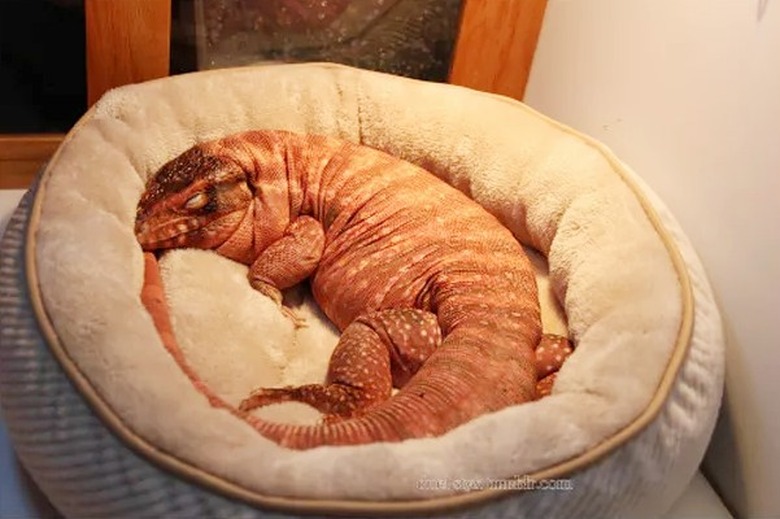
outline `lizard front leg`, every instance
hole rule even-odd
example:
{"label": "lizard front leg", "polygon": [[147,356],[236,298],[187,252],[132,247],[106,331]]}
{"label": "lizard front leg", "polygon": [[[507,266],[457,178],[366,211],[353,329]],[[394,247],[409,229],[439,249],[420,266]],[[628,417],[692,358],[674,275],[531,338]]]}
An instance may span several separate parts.
{"label": "lizard front leg", "polygon": [[282,237],[262,251],[250,267],[248,277],[252,287],[275,301],[286,316],[291,319],[296,327],[305,326],[305,321],[282,303],[282,290],[296,285],[311,275],[318,266],[324,247],[325,239],[322,224],[310,216],[300,216],[289,226]]}
{"label": "lizard front leg", "polygon": [[331,357],[325,384],[311,384],[297,387],[275,388],[262,388],[255,391],[240,404],[240,409],[246,411],[263,406],[282,402],[295,401],[308,404],[325,414],[325,421],[334,421],[351,417],[389,398],[393,387],[403,387],[441,343],[441,332],[435,315],[418,309],[402,308],[378,311],[359,317],[345,329]]}

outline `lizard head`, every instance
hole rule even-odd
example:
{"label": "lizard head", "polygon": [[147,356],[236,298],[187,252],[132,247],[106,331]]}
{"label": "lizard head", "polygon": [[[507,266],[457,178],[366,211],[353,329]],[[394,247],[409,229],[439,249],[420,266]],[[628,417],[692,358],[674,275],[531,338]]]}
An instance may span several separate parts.
{"label": "lizard head", "polygon": [[245,173],[239,165],[199,146],[195,146],[164,165],[149,181],[137,207],[135,231],[138,240],[144,250],[153,250],[177,247],[188,247],[209,249],[217,247],[229,238],[237,228],[251,204],[252,196]]}

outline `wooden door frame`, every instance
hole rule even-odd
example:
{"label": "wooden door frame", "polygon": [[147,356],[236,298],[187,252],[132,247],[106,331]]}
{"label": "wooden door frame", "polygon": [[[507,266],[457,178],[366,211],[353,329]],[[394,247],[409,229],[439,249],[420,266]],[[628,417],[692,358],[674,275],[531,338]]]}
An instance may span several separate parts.
{"label": "wooden door frame", "polygon": [[128,84],[164,77],[169,74],[170,58],[171,0],[85,0],[87,87],[88,106],[92,105],[109,89]]}
{"label": "wooden door frame", "polygon": [[[546,6],[547,0],[464,0],[449,79],[451,83],[522,99],[524,94]],[[163,77],[170,73],[171,2],[176,0],[85,0],[88,106],[92,104],[108,90],[122,85]],[[63,136],[58,134],[0,135],[0,188],[20,188],[28,186],[37,171],[61,142]]]}
{"label": "wooden door frame", "polygon": [[525,92],[538,39],[542,26],[547,0],[464,0],[457,39],[448,82],[492,93],[506,95],[522,101]]}
{"label": "wooden door frame", "polygon": [[28,187],[42,166],[51,156],[60,144],[64,136],[63,134],[15,134],[11,135],[0,135],[0,189],[24,189]]}
{"label": "wooden door frame", "polygon": [[[524,94],[546,7],[547,0],[464,0],[449,78],[450,83],[522,99]],[[92,104],[108,89],[127,84],[167,76],[170,70],[171,0],[85,0],[87,44],[87,70],[88,104]]]}

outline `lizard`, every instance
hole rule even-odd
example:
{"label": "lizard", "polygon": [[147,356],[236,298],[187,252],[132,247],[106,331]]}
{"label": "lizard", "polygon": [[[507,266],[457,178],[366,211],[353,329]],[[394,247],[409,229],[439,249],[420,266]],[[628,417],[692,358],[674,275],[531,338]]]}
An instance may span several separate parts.
{"label": "lizard", "polygon": [[377,149],[328,136],[267,130],[244,132],[197,144],[162,166],[147,182],[136,211],[135,234],[144,252],[186,247],[210,250],[248,266],[248,284],[271,299],[298,326],[303,325],[283,301],[282,291],[308,279],[316,302],[342,333],[330,359],[325,383],[281,388],[257,388],[240,403],[239,412],[247,414],[259,407],[289,401],[303,402],[325,415],[319,424],[301,425],[253,420],[261,435],[292,449],[396,441],[441,435],[482,415],[536,399],[549,392],[554,372],[573,349],[566,337],[542,334],[535,273],[521,245],[499,220],[463,193],[422,168]]}

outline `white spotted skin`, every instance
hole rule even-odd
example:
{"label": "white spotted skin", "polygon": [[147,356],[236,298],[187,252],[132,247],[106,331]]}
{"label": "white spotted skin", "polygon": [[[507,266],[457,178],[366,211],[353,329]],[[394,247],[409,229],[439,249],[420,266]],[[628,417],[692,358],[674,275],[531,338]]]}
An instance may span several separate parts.
{"label": "white spotted skin", "polygon": [[[542,335],[534,272],[521,246],[499,221],[463,194],[422,169],[374,149],[327,137],[273,131],[244,133],[201,145],[205,152],[227,157],[245,169],[254,197],[240,226],[216,251],[251,265],[250,277],[260,284],[282,289],[309,277],[316,301],[344,334],[332,357],[326,384],[283,389],[259,389],[241,405],[244,410],[284,400],[305,401],[329,414],[325,424],[310,426],[272,424],[253,418],[252,423],[264,435],[290,448],[388,441],[439,435],[480,415],[537,398],[537,360],[535,349]],[[393,386],[401,390],[390,398]]]}

